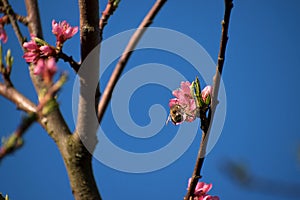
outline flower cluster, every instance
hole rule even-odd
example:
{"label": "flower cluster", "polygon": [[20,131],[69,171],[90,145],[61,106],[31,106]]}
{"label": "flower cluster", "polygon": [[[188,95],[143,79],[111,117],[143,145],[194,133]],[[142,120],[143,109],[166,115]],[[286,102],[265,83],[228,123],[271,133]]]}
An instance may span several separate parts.
{"label": "flower cluster", "polygon": [[167,121],[172,121],[175,125],[179,125],[185,121],[190,122],[194,121],[198,116],[199,118],[199,109],[201,109],[198,105],[205,104],[206,106],[210,104],[210,100],[211,96],[212,88],[211,86],[207,86],[202,90],[201,95],[201,100],[200,98],[201,103],[195,101],[197,101],[196,95],[194,93],[194,84],[187,81],[185,82],[181,82],[181,87],[173,91],[172,94],[177,98],[170,99],[169,104],[170,109],[170,113],[169,117]]}
{"label": "flower cluster", "polygon": [[39,59],[36,65],[35,64],[34,73],[35,75],[39,75],[43,78],[46,83],[50,83],[57,70],[57,66],[56,63],[55,58],[51,57],[47,59]]}
{"label": "flower cluster", "polygon": [[31,39],[29,42],[25,42],[22,46],[26,49],[23,57],[26,61],[26,62],[34,64],[34,74],[39,75],[48,83],[51,82],[52,78],[56,73],[57,69],[55,58],[60,51],[63,44],[67,39],[69,39],[77,33],[79,27],[72,27],[65,21],[58,23],[53,20],[52,23],[52,32],[56,37],[57,41],[56,42],[56,47],[51,46],[43,40],[31,34]]}
{"label": "flower cluster", "polygon": [[175,125],[181,124],[184,121],[191,122],[195,120],[196,116],[196,103],[194,98],[192,94],[191,93],[191,88],[190,90],[191,83],[187,81],[185,82],[181,82],[181,88],[175,90],[171,93],[177,98],[174,98],[169,101],[169,105],[171,112],[170,116],[172,121]]}
{"label": "flower cluster", "polygon": [[25,42],[23,45],[26,51],[23,56],[23,57],[26,61],[26,62],[35,64],[37,63],[39,59],[44,59],[50,56],[55,56],[56,52],[54,48],[33,35],[31,35],[31,39],[29,42]]}
{"label": "flower cluster", "polygon": [[56,40],[57,40],[56,46],[60,48],[63,43],[68,39],[69,39],[75,35],[78,31],[78,27],[72,27],[65,21],[64,21],[57,23],[54,19],[52,22],[52,33],[56,36]]}
{"label": "flower cluster", "polygon": [[4,28],[4,21],[2,16],[0,19],[0,40],[4,43],[6,43],[8,39],[8,37]]}
{"label": "flower cluster", "polygon": [[[192,200],[219,200],[219,197],[217,196],[212,196],[206,193],[212,188],[212,184],[208,184],[203,182],[198,182],[195,189],[194,194],[194,199]],[[188,188],[190,185],[191,179],[189,179]]]}

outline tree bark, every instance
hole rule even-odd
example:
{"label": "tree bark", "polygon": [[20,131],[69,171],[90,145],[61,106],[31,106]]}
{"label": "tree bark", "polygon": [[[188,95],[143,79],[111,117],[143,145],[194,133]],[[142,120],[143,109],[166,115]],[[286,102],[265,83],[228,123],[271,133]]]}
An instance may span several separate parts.
{"label": "tree bark", "polygon": [[[55,142],[63,158],[69,178],[73,195],[76,200],[84,200],[86,199],[97,200],[101,199],[93,174],[92,165],[91,161],[93,156],[88,151],[78,136],[77,132],[72,134],[61,113],[58,106],[54,110],[39,120],[39,122],[46,130],[49,135]],[[90,16],[85,18],[81,19],[81,23],[84,27],[81,26],[81,39],[82,59],[94,48],[98,41],[98,37],[97,28],[93,30],[89,28],[89,25],[98,24],[94,27],[98,27],[99,20],[99,16],[98,2],[94,0],[88,2],[89,8],[86,1],[79,1],[81,15]],[[25,2],[29,20],[29,32],[40,38],[43,38],[42,30],[40,20],[37,0],[25,0]],[[35,76],[31,72],[30,74],[37,93],[40,94],[43,83]],[[91,19],[92,15],[96,18]]]}

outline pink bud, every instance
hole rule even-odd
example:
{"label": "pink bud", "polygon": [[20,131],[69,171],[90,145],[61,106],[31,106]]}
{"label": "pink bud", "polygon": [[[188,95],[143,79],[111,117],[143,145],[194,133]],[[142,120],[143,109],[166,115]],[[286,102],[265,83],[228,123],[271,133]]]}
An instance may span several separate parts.
{"label": "pink bud", "polygon": [[55,50],[51,47],[47,45],[43,45],[45,46],[42,46],[38,49],[40,50],[42,55],[49,56],[55,54]]}
{"label": "pink bud", "polygon": [[51,80],[53,76],[57,71],[57,67],[55,59],[52,57],[50,58],[46,61],[46,66],[49,73],[51,77]]}
{"label": "pink bud", "polygon": [[32,51],[40,49],[39,48],[35,41],[33,40],[32,40],[28,42],[24,42],[23,45],[23,47],[28,51]]}
{"label": "pink bud", "polygon": [[36,75],[40,75],[44,80],[47,83],[51,82],[53,77],[57,71],[57,66],[54,58],[52,57],[50,57],[50,58],[46,60],[41,58],[39,59],[34,67],[34,74]]}
{"label": "pink bud", "polygon": [[207,102],[207,99],[208,97],[211,98],[212,92],[212,87],[209,85],[207,86],[202,90],[201,95],[204,102]]}
{"label": "pink bud", "polygon": [[3,25],[4,24],[0,24],[0,40],[2,40],[4,44],[5,43],[6,43],[8,39],[6,32]]}
{"label": "pink bud", "polygon": [[35,63],[38,59],[39,58],[39,54],[38,53],[27,51],[29,52],[25,52],[23,56],[23,57],[27,63]]}
{"label": "pink bud", "polygon": [[39,59],[36,63],[35,67],[34,65],[34,69],[33,71],[35,75],[42,75],[44,73],[45,69],[45,64],[44,59]]}

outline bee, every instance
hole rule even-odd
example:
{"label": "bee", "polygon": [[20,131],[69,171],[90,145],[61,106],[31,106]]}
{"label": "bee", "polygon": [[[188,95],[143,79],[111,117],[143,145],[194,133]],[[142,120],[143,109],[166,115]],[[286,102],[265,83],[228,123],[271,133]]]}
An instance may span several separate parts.
{"label": "bee", "polygon": [[184,110],[181,106],[177,104],[170,108],[170,114],[168,119],[166,123],[171,120],[174,124],[179,124],[183,122],[185,118],[185,114]]}
{"label": "bee", "polygon": [[168,118],[166,122],[167,125],[168,121],[172,121],[175,125],[179,125],[180,124],[184,121],[189,121],[189,122],[193,121],[198,114],[197,115],[199,108],[195,109],[193,113],[189,113],[186,109],[186,107],[184,107],[178,104],[176,104],[170,108],[170,113]]}

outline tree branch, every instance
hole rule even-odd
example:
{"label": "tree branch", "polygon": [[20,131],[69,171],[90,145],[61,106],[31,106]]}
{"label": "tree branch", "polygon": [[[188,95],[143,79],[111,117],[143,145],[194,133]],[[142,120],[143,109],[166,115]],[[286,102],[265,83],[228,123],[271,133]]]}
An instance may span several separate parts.
{"label": "tree branch", "polygon": [[[69,178],[73,195],[76,200],[85,199],[100,199],[91,168],[91,156],[80,140],[76,140],[69,129],[60,111],[58,106],[55,106],[51,112],[44,116],[42,120],[39,120],[40,123],[55,142],[63,158]],[[42,39],[43,37],[39,14],[37,0],[25,0],[28,16],[29,24],[28,28],[30,33],[33,34]],[[85,51],[82,52],[83,58],[87,55],[89,50],[93,49],[94,46],[88,46],[89,39],[92,38],[90,34],[86,34],[83,42],[81,41],[84,46]],[[35,76],[34,76],[31,69],[30,73],[38,95],[43,89],[43,83]],[[93,13],[97,13],[97,6],[93,5],[92,0],[87,3],[90,6],[88,11],[80,2],[80,8],[85,12],[89,14]],[[89,28],[84,30],[88,32]]]}
{"label": "tree branch", "polygon": [[[222,21],[222,33],[221,37],[220,48],[218,57],[218,61],[215,75],[213,79],[213,86],[211,106],[211,111],[210,109],[208,118],[210,126],[211,126],[218,101],[218,95],[220,83],[220,79],[222,74],[224,64],[226,48],[227,43],[228,39],[228,30],[230,18],[231,11],[233,6],[232,0],[225,0],[225,10],[224,17]],[[191,178],[191,182],[186,195],[184,199],[189,200],[193,198],[195,189],[196,186],[198,181],[201,177],[200,173],[202,168],[206,153],[206,148],[210,132],[210,128],[206,129],[208,130],[203,130],[202,135],[202,137],[198,154],[197,158],[192,177]]]}
{"label": "tree branch", "polygon": [[29,24],[28,23],[29,32],[39,38],[43,39],[43,35],[41,26],[40,17],[38,6],[38,4],[37,0],[24,0],[25,2],[27,12],[28,16],[28,20]]}
{"label": "tree branch", "polygon": [[16,105],[18,109],[22,110],[28,113],[32,112],[36,112],[36,108],[35,104],[24,96],[14,88],[12,87],[10,87],[2,83],[0,83],[0,94],[12,102]]}
{"label": "tree branch", "polygon": [[[22,136],[27,130],[35,121],[39,121],[45,129],[47,127],[45,122],[42,122],[47,118],[43,118],[43,115],[49,113],[53,110],[57,103],[52,104],[50,103],[54,96],[60,89],[66,80],[66,76],[67,75],[63,74],[58,81],[49,88],[47,92],[44,96],[40,101],[39,105],[36,107],[32,102],[27,99],[12,87],[8,86],[4,84],[0,83],[0,93],[4,95],[5,97],[9,99],[17,105],[20,104],[25,111],[28,112],[28,116],[22,119],[20,126],[17,129],[9,138],[4,141],[2,147],[0,147],[0,161],[5,156],[13,152],[21,147],[23,143]],[[30,111],[29,109],[30,105],[32,107]]]}
{"label": "tree branch", "polygon": [[[26,26],[28,25],[28,21],[27,17],[20,15],[16,13],[14,13],[15,19],[21,23]],[[5,15],[2,17],[2,21],[6,24],[9,24],[10,23],[8,15]],[[6,12],[6,10],[4,6],[1,6],[0,8],[0,12],[4,13],[5,14]]]}
{"label": "tree branch", "polygon": [[118,80],[130,57],[136,46],[143,34],[146,30],[152,23],[153,20],[159,11],[166,1],[167,0],[157,0],[156,2],[140,24],[138,28],[132,36],[124,51],[115,68],[112,74],[102,95],[100,102],[98,106],[98,119],[100,124],[106,109],[109,102],[114,88]]}
{"label": "tree branch", "polygon": [[36,121],[37,117],[38,116],[34,113],[30,113],[29,115],[22,119],[21,123],[15,132],[13,132],[11,136],[7,139],[5,139],[2,145],[2,147],[0,147],[0,161],[7,155],[11,153],[12,153],[18,149],[23,145],[23,141],[22,137],[23,135],[33,123],[34,122]]}
{"label": "tree branch", "polygon": [[[78,114],[76,128],[76,133],[74,137],[77,137],[77,141],[87,136],[88,135],[94,139],[94,144],[90,151],[93,152],[93,149],[96,145],[97,141],[96,134],[96,130],[99,124],[94,121],[93,113],[95,113],[95,106],[91,106],[91,100],[95,100],[95,95],[96,94],[92,93],[93,97],[90,96],[90,88],[93,88],[94,82],[98,83],[99,75],[99,52],[94,54],[97,56],[91,56],[94,49],[99,50],[100,39],[99,30],[99,4],[97,0],[87,1],[89,0],[79,0],[80,18],[80,30],[81,52],[81,59],[83,64],[88,63],[88,69],[79,70],[78,74],[80,78],[80,92],[78,108]],[[89,53],[91,55],[88,57]]]}
{"label": "tree branch", "polygon": [[61,51],[60,51],[57,56],[62,59],[63,59],[64,62],[68,62],[76,73],[77,73],[80,67],[80,64],[75,61],[72,56],[69,56],[64,53]]}
{"label": "tree branch", "polygon": [[[91,99],[87,94],[90,87],[94,80],[99,80],[99,52],[97,58],[91,61],[86,75],[79,69],[78,74],[80,78],[80,94],[78,108],[78,115],[76,129],[73,135],[68,138],[68,145],[65,149],[67,153],[63,155],[67,168],[74,197],[77,200],[91,199],[96,200],[101,199],[94,177],[91,163],[92,157],[91,153],[93,152],[97,142],[96,131],[97,129],[93,127],[89,127],[91,118],[93,118],[93,113],[95,113],[95,106],[91,106]],[[82,64],[88,56],[100,42],[99,27],[99,4],[98,0],[79,0],[80,22],[81,61],[82,59]],[[82,142],[81,139],[87,137],[95,139],[92,147],[88,149]],[[97,127],[99,123],[93,124]],[[96,99],[94,95],[92,99]]]}
{"label": "tree branch", "polygon": [[101,18],[99,22],[100,36],[100,41],[102,41],[103,35],[102,37],[104,28],[107,24],[108,20],[111,15],[113,15],[114,12],[118,6],[120,0],[108,0],[108,2],[105,9],[102,13],[102,14]]}

